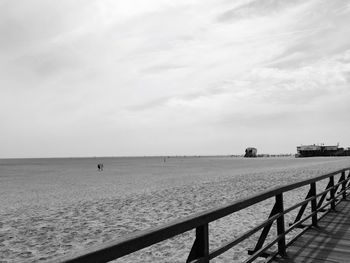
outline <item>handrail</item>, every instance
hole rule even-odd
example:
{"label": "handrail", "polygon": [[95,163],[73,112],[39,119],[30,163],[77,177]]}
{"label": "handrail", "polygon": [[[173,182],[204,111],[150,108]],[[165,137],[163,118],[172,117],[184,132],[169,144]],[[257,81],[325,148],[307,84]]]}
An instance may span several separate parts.
{"label": "handrail", "polygon": [[[350,179],[350,167],[348,167],[331,173],[289,184],[279,186],[255,195],[235,201],[229,204],[192,215],[185,218],[179,219],[164,225],[135,233],[119,240],[107,242],[89,249],[70,255],[57,258],[48,262],[54,263],[93,262],[107,262],[121,257],[193,229],[197,229],[196,234],[197,237],[191,252],[188,262],[209,262],[209,260],[227,250],[225,247],[237,244],[237,239],[210,253],[209,252],[207,227],[209,223],[263,201],[276,196],[276,206],[279,200],[279,207],[274,207],[268,220],[264,222],[260,225],[240,236],[238,239],[245,238],[247,233],[252,234],[262,228],[268,232],[272,224],[272,221],[277,220],[281,231],[273,243],[279,242],[279,249],[285,250],[285,242],[284,238],[287,232],[291,231],[291,227],[284,231],[284,214],[300,206],[306,206],[309,201],[316,207],[317,197],[329,193],[333,199],[326,203],[334,209],[335,203],[335,193],[338,187],[342,185],[346,195],[346,185]],[[310,192],[314,197],[307,197],[307,202],[305,200],[296,205],[285,210],[283,208],[283,193],[302,187],[307,185],[311,185]],[[329,178],[331,186],[321,193],[316,195],[316,189],[312,190],[312,186],[317,182]],[[254,258],[266,250],[265,247],[270,247],[274,244],[263,247],[261,243],[252,253]],[[342,179],[336,184],[334,184],[334,176],[340,174]],[[317,222],[317,212],[322,209],[318,207],[317,211],[313,211],[312,218],[316,215],[316,219],[313,223]],[[349,176],[345,178],[345,171],[349,171]],[[302,224],[301,223],[295,223],[291,226]]]}

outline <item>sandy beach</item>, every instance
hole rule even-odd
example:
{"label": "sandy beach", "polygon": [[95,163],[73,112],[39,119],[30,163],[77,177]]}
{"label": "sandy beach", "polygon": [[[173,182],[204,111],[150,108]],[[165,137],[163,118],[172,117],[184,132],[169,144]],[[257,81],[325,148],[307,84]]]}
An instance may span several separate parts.
{"label": "sandy beach", "polygon": [[[106,182],[100,177],[96,180],[96,171],[91,172],[91,177],[87,170],[80,173],[85,176],[83,182],[81,177],[76,180],[82,182],[83,186],[72,179],[64,184],[71,185],[63,190],[60,176],[53,170],[40,170],[41,176],[26,185],[18,185],[26,180],[14,167],[10,168],[3,162],[0,166],[1,171],[0,236],[0,262],[38,262],[83,249],[108,241],[115,240],[134,232],[156,226],[199,212],[244,198],[276,186],[312,177],[350,166],[350,158],[314,158],[299,160],[292,158],[270,158],[233,163],[231,158],[202,158],[202,160],[170,160],[164,164],[157,164],[154,160],[147,163],[150,176],[144,175],[143,179],[129,174],[124,181],[119,178],[118,185],[115,176],[107,179],[109,172],[112,176],[115,172],[106,162]],[[273,199],[264,202],[209,224],[211,250],[232,239],[258,223],[266,219],[273,205]],[[115,261],[117,262],[185,262],[194,238],[194,232],[190,231],[181,235]],[[239,262],[247,256],[247,249],[255,245],[254,236],[212,262]],[[285,194],[286,207],[298,201],[304,199],[307,188]],[[146,174],[146,166],[133,167],[133,175],[139,170]],[[119,164],[118,173],[126,172],[131,169],[126,164],[123,170]],[[41,179],[51,172],[53,176],[47,181]],[[67,170],[67,174],[75,172],[73,168]],[[285,222],[293,220],[289,214]],[[131,191],[133,182],[135,187]]]}

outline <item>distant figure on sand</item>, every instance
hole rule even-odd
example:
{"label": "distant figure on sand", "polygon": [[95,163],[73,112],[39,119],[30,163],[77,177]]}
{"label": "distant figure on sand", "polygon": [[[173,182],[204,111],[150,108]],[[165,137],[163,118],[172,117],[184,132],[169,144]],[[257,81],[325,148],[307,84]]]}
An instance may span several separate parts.
{"label": "distant figure on sand", "polygon": [[97,164],[98,171],[103,171],[103,165],[104,164],[101,163]]}

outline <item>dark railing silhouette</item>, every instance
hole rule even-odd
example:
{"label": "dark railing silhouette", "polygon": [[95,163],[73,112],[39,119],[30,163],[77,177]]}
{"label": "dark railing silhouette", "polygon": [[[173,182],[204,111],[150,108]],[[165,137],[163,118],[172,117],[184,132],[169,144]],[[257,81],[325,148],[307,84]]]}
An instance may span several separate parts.
{"label": "dark railing silhouette", "polygon": [[[48,262],[63,263],[73,263],[82,262],[86,263],[107,262],[119,258],[193,229],[196,229],[195,240],[186,262],[208,262],[259,231],[262,230],[254,249],[248,251],[249,257],[245,262],[252,262],[259,257],[267,257],[270,259],[277,255],[284,257],[286,256],[286,248],[310,227],[317,227],[318,220],[329,212],[334,211],[338,203],[347,198],[347,191],[350,187],[350,167],[338,171],[278,187],[272,189],[247,198],[238,200],[230,204],[203,212],[154,228],[136,233],[119,240],[108,242],[72,255],[57,258]],[[208,227],[209,223],[266,200],[270,198],[275,198],[275,203],[267,220],[258,225],[231,241],[212,251],[209,250],[209,235]],[[308,185],[311,186],[304,201],[298,203],[286,209],[284,208],[283,193],[303,187]],[[300,207],[294,222],[289,225],[286,230],[284,215]],[[276,222],[277,230],[277,234],[275,238],[264,245],[271,228],[274,222]],[[304,228],[296,237],[287,243],[286,240],[286,235],[296,228]],[[316,188],[316,182],[329,179],[327,186],[322,192],[317,193]],[[311,210],[307,215],[303,217],[306,207],[311,202]],[[267,251],[277,243],[277,249],[271,253]],[[304,222],[311,218],[311,224],[307,225],[303,225]],[[339,179],[336,184],[334,178],[339,174]],[[318,218],[319,212],[322,212],[322,216]]]}

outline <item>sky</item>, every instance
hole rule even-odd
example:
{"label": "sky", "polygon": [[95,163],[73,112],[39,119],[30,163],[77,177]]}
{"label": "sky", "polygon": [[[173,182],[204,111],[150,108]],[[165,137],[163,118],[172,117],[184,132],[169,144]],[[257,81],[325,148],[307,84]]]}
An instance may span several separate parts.
{"label": "sky", "polygon": [[350,141],[350,2],[346,0],[289,0],[176,0],[74,0],[0,0],[0,158],[43,157],[182,155],[243,154],[246,147],[255,146],[259,153],[296,153],[296,145],[320,143],[350,147]]}

